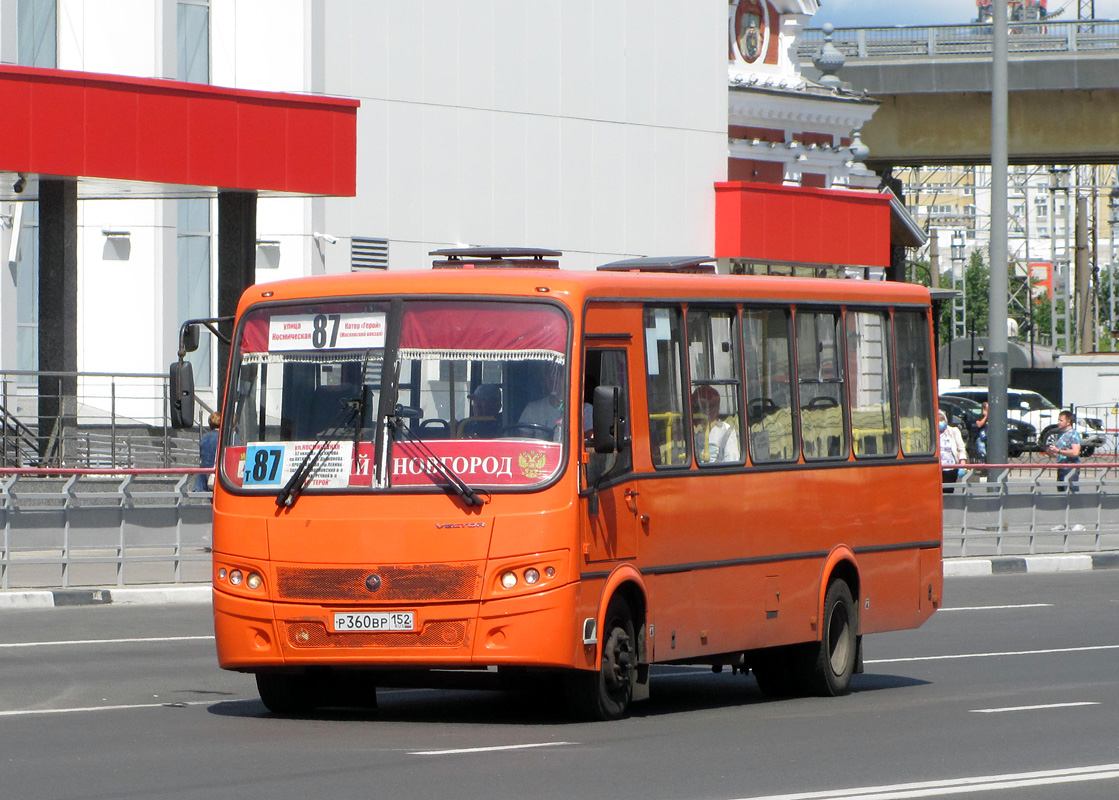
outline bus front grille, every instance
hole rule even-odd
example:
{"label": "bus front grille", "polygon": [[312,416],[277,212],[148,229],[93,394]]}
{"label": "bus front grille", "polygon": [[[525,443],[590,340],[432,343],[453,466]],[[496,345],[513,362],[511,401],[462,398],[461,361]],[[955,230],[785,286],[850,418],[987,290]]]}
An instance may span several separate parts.
{"label": "bus front grille", "polygon": [[428,622],[420,631],[404,632],[330,632],[321,622],[285,622],[286,637],[290,645],[297,648],[310,647],[458,647],[464,644],[467,632],[467,622],[463,620],[443,620]]}
{"label": "bus front grille", "polygon": [[277,590],[279,598],[286,601],[379,603],[384,602],[461,601],[477,599],[480,591],[480,573],[475,565],[429,565],[367,567],[359,568],[322,568],[278,567],[277,572]]}

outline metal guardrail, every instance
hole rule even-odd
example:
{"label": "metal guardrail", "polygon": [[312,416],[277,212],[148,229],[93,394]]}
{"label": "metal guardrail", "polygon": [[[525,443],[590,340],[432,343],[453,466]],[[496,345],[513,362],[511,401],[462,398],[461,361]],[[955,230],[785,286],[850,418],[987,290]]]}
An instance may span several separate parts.
{"label": "metal guardrail", "polygon": [[[201,468],[106,470],[0,468],[0,589],[181,583],[204,583],[210,581],[211,492],[192,490],[195,476],[212,472]],[[944,550],[945,558],[1119,551],[1119,462],[1096,460],[1081,463],[1077,492],[1059,491],[1054,463],[972,464],[944,496]]]}
{"label": "metal guardrail", "polygon": [[1076,492],[1057,482],[1056,470],[1070,465],[1046,464],[969,465],[963,480],[951,485],[952,492],[944,494],[944,557],[991,556],[1098,552],[1119,550],[1119,465],[1114,462],[1080,462]]}
{"label": "metal guardrail", "polygon": [[0,468],[0,589],[202,582],[210,580],[210,554],[212,519],[212,492],[192,490],[196,475],[212,473],[212,469],[139,469],[104,471],[75,469],[20,469]]}
{"label": "metal guardrail", "polygon": [[[834,31],[831,43],[846,56],[849,64],[855,60],[888,60],[908,58],[933,58],[990,55],[993,48],[992,26],[988,23],[950,26],[871,28],[841,28]],[[1009,57],[1043,54],[1094,54],[1119,52],[1119,21],[1098,21],[1011,23],[1008,43]],[[824,33],[818,29],[809,29],[802,33],[797,46],[797,56],[802,63],[811,64],[812,56],[824,42]]]}

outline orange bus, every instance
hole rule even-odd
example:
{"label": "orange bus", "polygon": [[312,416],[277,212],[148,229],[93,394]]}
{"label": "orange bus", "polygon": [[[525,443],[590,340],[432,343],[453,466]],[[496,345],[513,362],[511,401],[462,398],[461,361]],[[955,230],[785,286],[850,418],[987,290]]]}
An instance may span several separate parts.
{"label": "orange bus", "polygon": [[326,705],[374,705],[377,685],[436,680],[448,670],[555,676],[576,713],[594,719],[617,719],[648,694],[650,664],[701,664],[753,674],[765,693],[840,695],[861,667],[863,634],[918,627],[937,609],[941,594],[941,477],[938,463],[929,293],[919,286],[857,280],[716,275],[705,259],[642,259],[606,265],[593,272],[560,271],[553,251],[489,249],[436,251],[438,268],[425,271],[320,276],[251,286],[236,313],[213,506],[213,603],[219,664],[255,675],[261,699],[273,713],[301,713]]}

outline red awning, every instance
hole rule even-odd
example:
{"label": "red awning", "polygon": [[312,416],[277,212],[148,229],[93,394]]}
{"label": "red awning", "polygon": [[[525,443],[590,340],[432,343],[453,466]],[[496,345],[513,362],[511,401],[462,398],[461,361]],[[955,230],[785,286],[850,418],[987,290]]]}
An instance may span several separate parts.
{"label": "red awning", "polygon": [[891,226],[891,206],[889,197],[879,192],[811,188],[739,181],[716,183],[716,257],[779,263],[786,262],[886,267],[890,266]]}
{"label": "red awning", "polygon": [[[164,80],[4,65],[0,67],[0,104],[11,112],[0,129],[0,170],[28,174],[145,182],[311,195],[348,196],[355,195],[357,100],[309,95],[252,91]],[[104,196],[135,196],[124,190]]]}

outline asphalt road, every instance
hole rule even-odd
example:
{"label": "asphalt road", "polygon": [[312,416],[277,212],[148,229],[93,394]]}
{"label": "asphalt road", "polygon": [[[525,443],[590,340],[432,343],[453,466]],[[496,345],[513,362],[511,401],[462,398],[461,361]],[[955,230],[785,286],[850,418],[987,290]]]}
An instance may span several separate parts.
{"label": "asphalt road", "polygon": [[670,666],[655,670],[651,700],[625,722],[592,724],[567,722],[546,697],[485,691],[381,690],[376,712],[325,712],[307,720],[272,717],[258,702],[252,677],[222,672],[215,664],[208,606],[86,607],[0,612],[0,797],[5,798],[372,798],[609,798],[613,800],[739,800],[743,798],[899,798],[903,797],[1116,798],[1119,787],[1119,569],[1067,574],[951,578],[945,584],[946,608],[921,630],[866,637],[866,674],[855,677],[848,698],[771,700],[759,693],[752,678]]}

